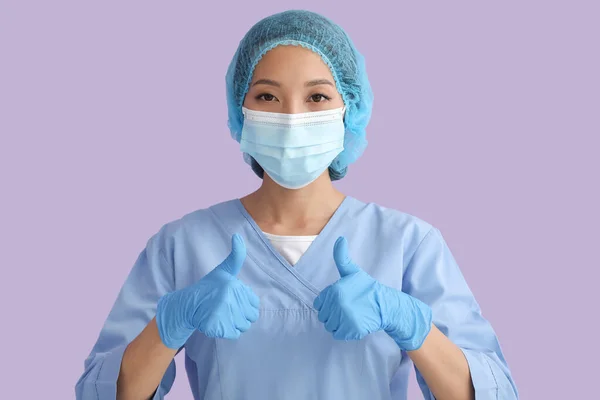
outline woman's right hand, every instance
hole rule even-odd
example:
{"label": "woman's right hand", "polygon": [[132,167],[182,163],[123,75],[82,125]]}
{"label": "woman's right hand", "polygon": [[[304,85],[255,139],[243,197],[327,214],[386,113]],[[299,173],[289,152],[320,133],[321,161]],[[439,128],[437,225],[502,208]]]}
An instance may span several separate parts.
{"label": "woman's right hand", "polygon": [[246,257],[246,248],[242,237],[237,234],[232,237],[232,251],[225,260],[213,270],[193,285],[164,295],[160,299],[157,306],[156,321],[160,337],[165,346],[173,349],[177,349],[184,345],[195,330],[199,330],[208,337],[232,339],[236,339],[244,332],[250,328],[251,324],[257,320],[259,315],[259,299],[254,292],[237,278]]}

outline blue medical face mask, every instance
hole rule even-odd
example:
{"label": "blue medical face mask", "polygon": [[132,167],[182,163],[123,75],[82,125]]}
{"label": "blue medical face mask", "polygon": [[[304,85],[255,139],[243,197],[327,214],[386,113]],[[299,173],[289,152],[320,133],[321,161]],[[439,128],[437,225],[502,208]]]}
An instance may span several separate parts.
{"label": "blue medical face mask", "polygon": [[307,186],[318,178],[330,165],[337,155],[343,151],[345,129],[344,122],[344,107],[332,110],[294,114],[287,114],[256,111],[243,108],[244,121],[240,142],[241,150],[253,157],[269,176],[274,181],[281,186],[290,189],[297,189]]}

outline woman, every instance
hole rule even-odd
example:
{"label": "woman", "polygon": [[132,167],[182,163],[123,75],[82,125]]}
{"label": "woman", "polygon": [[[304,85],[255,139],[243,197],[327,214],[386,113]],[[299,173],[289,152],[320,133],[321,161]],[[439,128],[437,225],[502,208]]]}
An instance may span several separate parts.
{"label": "woman", "polygon": [[255,173],[263,179],[261,187],[252,194],[196,211],[166,225],[149,240],[128,277],[85,364],[85,371],[76,386],[77,399],[162,399],[169,391],[175,377],[174,356],[185,347],[186,370],[194,399],[406,399],[408,371],[414,363],[421,389],[427,399],[517,399],[517,392],[493,329],[483,316],[439,231],[418,218],[373,204],[365,204],[336,190],[331,181],[341,179],[366,146],[365,130],[371,114],[372,95],[362,58],[342,29],[321,15],[303,11],[288,11],[268,17],[256,24],[241,41],[226,76],[230,130]]}

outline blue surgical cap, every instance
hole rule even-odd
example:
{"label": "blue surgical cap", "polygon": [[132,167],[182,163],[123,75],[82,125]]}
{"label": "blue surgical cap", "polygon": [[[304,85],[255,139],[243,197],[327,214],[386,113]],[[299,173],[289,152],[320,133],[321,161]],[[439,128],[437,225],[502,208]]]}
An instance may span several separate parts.
{"label": "blue surgical cap", "polygon": [[[250,84],[255,67],[263,56],[270,50],[280,45],[293,45],[305,47],[317,53],[329,67],[334,78],[337,90],[342,96],[346,108],[344,121],[345,129],[344,150],[338,155],[329,168],[329,174],[333,180],[340,179],[346,175],[348,166],[360,157],[367,145],[366,128],[371,116],[373,95],[366,71],[364,58],[356,49],[351,40],[341,27],[325,17],[310,11],[298,10],[291,10],[272,15],[261,20],[252,27],[241,40],[227,71],[226,78],[226,90],[228,110],[228,125],[233,139],[240,142],[243,123],[242,105]],[[264,171],[249,154],[244,154],[244,158],[256,174],[262,178]]]}

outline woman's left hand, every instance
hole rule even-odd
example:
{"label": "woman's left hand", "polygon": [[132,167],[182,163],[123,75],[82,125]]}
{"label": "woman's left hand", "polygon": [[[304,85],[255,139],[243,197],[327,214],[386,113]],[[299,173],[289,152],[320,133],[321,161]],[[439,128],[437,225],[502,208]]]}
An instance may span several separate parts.
{"label": "woman's left hand", "polygon": [[360,340],[369,334],[383,329],[398,345],[402,350],[411,351],[420,348],[431,329],[432,321],[432,312],[429,306],[417,299],[403,292],[381,284],[356,265],[351,259],[348,253],[348,242],[343,236],[336,241],[334,248],[334,257],[341,279],[324,289],[314,301],[314,306],[318,313],[319,320],[325,324],[326,330],[332,333],[334,338],[338,340]]}

